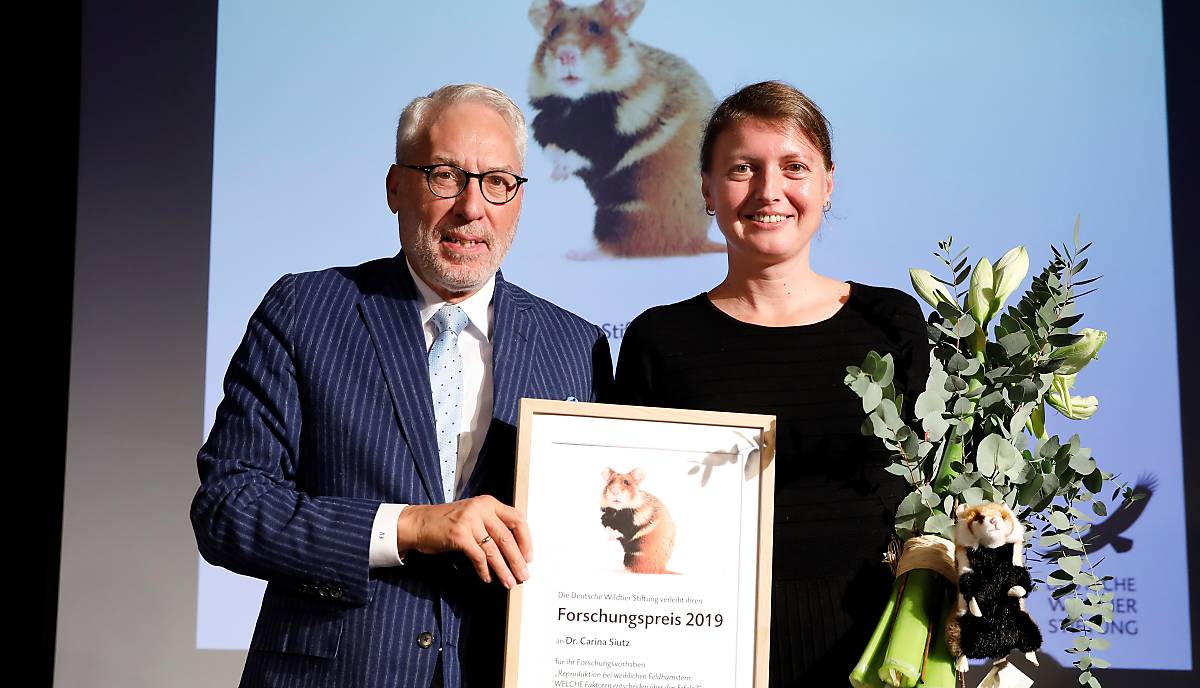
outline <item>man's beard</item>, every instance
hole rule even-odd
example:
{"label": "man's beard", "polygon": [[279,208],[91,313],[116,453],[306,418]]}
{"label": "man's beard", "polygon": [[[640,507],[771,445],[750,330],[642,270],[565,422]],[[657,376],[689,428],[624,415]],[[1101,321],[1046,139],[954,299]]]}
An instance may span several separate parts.
{"label": "man's beard", "polygon": [[[404,246],[406,253],[420,275],[442,289],[452,292],[473,292],[482,287],[498,270],[511,245],[511,237],[515,235],[515,226],[512,232],[488,232],[474,223],[451,228],[455,233],[466,238],[485,241],[489,251],[478,257],[467,257],[458,261],[442,253],[441,240],[445,231],[418,226],[416,246]],[[501,236],[505,234],[509,237],[507,242]]]}

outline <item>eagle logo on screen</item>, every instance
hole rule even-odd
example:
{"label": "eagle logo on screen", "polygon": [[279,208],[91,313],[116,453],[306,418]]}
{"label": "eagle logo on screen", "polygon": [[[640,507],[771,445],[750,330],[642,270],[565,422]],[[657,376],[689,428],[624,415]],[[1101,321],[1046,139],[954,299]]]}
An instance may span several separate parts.
{"label": "eagle logo on screen", "polygon": [[[1089,554],[1099,553],[1103,548],[1111,546],[1117,553],[1126,553],[1134,547],[1134,540],[1124,535],[1137,521],[1144,512],[1157,486],[1157,478],[1152,474],[1142,474],[1138,479],[1133,489],[1134,501],[1127,506],[1118,508],[1108,517],[1089,528],[1083,540],[1087,547]],[[1062,553],[1062,548],[1058,547],[1045,553],[1043,557],[1047,559]]]}
{"label": "eagle logo on screen", "polygon": [[701,194],[697,167],[698,149],[705,121],[715,102],[710,88],[696,70],[680,57],[631,39],[628,30],[645,5],[643,0],[606,0],[590,6],[567,6],[560,0],[534,0],[529,10],[529,19],[542,38],[533,58],[528,91],[536,115],[532,123],[533,137],[553,163],[552,179],[561,181],[575,175],[581,178],[596,204],[593,232],[597,250],[568,253],[569,258],[673,256],[725,251],[725,245],[708,239],[710,223]]}

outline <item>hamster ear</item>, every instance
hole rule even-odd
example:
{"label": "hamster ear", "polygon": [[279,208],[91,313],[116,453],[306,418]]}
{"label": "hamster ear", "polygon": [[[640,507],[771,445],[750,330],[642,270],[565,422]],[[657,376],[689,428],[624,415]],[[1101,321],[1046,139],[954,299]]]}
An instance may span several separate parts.
{"label": "hamster ear", "polygon": [[969,505],[964,502],[957,504],[955,511],[955,516],[959,519],[963,518],[968,509],[970,508]]}
{"label": "hamster ear", "polygon": [[636,468],[631,471],[629,475],[633,479],[635,483],[640,483],[644,480],[645,476],[645,471],[640,468]]}
{"label": "hamster ear", "polygon": [[534,28],[540,32],[545,34],[545,30],[556,13],[562,6],[561,0],[534,0],[529,9],[528,14],[529,19]]}
{"label": "hamster ear", "polygon": [[611,479],[615,473],[612,468],[606,468],[601,472],[602,478],[606,481],[611,480]]}
{"label": "hamster ear", "polygon": [[644,0],[604,0],[601,4],[604,9],[614,18],[616,24],[622,28],[627,30],[642,10],[645,4]]}

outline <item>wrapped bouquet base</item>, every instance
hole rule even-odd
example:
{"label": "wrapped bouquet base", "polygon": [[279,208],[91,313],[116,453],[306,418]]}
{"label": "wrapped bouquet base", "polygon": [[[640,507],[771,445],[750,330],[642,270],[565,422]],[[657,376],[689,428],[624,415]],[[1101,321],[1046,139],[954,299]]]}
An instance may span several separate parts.
{"label": "wrapped bouquet base", "polygon": [[907,539],[895,568],[896,577],[888,603],[862,656],[849,677],[855,688],[882,688],[886,686],[944,688],[954,688],[956,679],[952,658],[944,636],[944,620],[953,606],[957,577],[954,560],[954,545],[947,538],[926,535]]}

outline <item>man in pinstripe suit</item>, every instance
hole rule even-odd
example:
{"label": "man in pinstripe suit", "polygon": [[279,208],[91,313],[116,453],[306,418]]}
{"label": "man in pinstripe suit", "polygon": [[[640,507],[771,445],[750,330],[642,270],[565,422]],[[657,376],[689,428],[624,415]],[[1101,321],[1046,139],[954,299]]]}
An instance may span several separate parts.
{"label": "man in pinstripe suit", "polygon": [[[214,427],[198,456],[201,484],[190,511],[200,550],[208,562],[269,581],[241,682],[242,686],[451,687],[500,685],[506,589],[526,580],[533,544],[522,514],[510,508],[518,399],[522,397],[593,400],[612,382],[608,342],[599,328],[506,282],[497,270],[513,239],[520,208],[526,124],[519,110],[503,93],[478,85],[446,86],[406,107],[398,126],[396,160],[387,177],[387,204],[398,217],[402,253],[353,267],[285,276],[270,287],[229,367]],[[453,405],[442,404],[429,385],[445,374],[426,358],[446,340],[456,362],[448,385],[462,392]],[[444,313],[458,317],[457,336],[445,340]]]}

